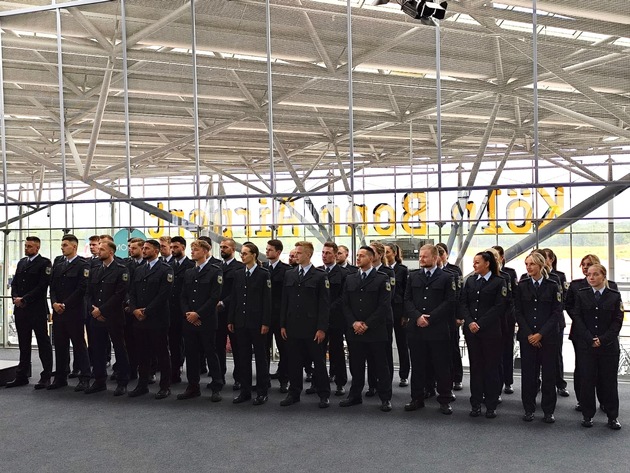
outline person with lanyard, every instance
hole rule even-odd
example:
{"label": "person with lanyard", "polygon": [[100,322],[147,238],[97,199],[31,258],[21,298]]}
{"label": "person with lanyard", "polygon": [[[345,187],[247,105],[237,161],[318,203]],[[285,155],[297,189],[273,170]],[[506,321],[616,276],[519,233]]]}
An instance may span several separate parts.
{"label": "person with lanyard", "polygon": [[399,364],[399,387],[405,387],[409,386],[410,360],[409,350],[407,344],[407,333],[406,335],[407,318],[405,314],[405,305],[404,298],[406,286],[409,275],[408,267],[402,263],[401,250],[399,246],[393,243],[385,243],[385,257],[387,266],[394,271],[396,284],[392,293],[393,329],[397,349]]}
{"label": "person with lanyard", "polygon": [[206,241],[196,240],[191,245],[191,259],[195,262],[195,266],[186,270],[181,295],[180,315],[183,322],[183,332],[186,360],[186,369],[188,384],[184,393],[177,395],[178,400],[192,399],[201,395],[200,388],[200,366],[202,358],[208,361],[208,371],[212,380],[209,386],[212,391],[211,402],[218,402],[222,400],[220,393],[225,383],[223,374],[217,353],[216,338],[218,319],[216,307],[222,292],[223,281],[223,274],[220,266],[209,262],[210,246]]}
{"label": "person with lanyard", "polygon": [[556,390],[557,348],[559,333],[558,329],[562,315],[562,297],[560,289],[557,284],[549,279],[544,258],[538,253],[531,253],[524,261],[529,278],[523,278],[518,284],[515,296],[515,314],[519,329],[517,336],[520,344],[521,362],[522,402],[525,413],[522,419],[527,422],[533,421],[536,408],[536,398],[538,390],[538,376],[542,367],[541,406],[544,414],[543,421],[547,423],[555,423],[554,413],[557,400]]}
{"label": "person with lanyard", "polygon": [[33,387],[38,390],[44,389],[49,385],[53,367],[52,345],[47,330],[47,324],[49,309],[46,295],[52,270],[51,261],[39,254],[41,240],[35,236],[29,236],[25,239],[24,250],[25,257],[18,262],[15,274],[11,282],[11,295],[14,307],[15,326],[18,334],[19,350],[19,362],[16,372],[16,378],[7,384],[7,388],[17,387],[29,384],[29,378],[31,374],[31,352],[32,334],[35,333],[39,355],[43,369],[38,382]]}
{"label": "person with lanyard", "polygon": [[426,383],[427,368],[430,367],[437,383],[438,401],[442,414],[449,415],[453,413],[450,403],[453,399],[452,388],[453,384],[450,358],[451,350],[450,343],[450,319],[454,319],[456,304],[456,283],[452,273],[443,270],[437,266],[438,250],[435,245],[423,245],[419,251],[419,261],[420,269],[411,272],[404,296],[407,324],[408,343],[411,356],[411,401],[405,405],[405,411],[413,411],[424,406],[424,390]]}
{"label": "person with lanyard", "polygon": [[91,394],[106,390],[107,371],[106,366],[110,340],[113,347],[116,359],[116,376],[117,386],[114,392],[114,396],[121,396],[126,393],[129,376],[129,360],[124,336],[125,316],[123,304],[127,294],[129,281],[129,272],[125,265],[114,260],[116,245],[112,242],[105,240],[99,244],[99,260],[101,264],[91,270],[88,294],[88,301],[90,309],[90,323],[92,333],[94,382],[85,390],[85,394]]}
{"label": "person with lanyard", "polygon": [[272,285],[269,271],[261,266],[259,260],[259,248],[253,243],[247,242],[242,245],[240,253],[244,268],[235,272],[231,298],[230,312],[228,316],[228,330],[232,333],[237,333],[237,342],[239,346],[241,373],[241,390],[238,396],[233,399],[233,403],[238,404],[251,400],[252,384],[252,354],[254,355],[256,366],[256,388],[257,396],[253,401],[253,405],[261,405],[267,402],[270,383],[266,344],[267,335],[271,324],[271,307]]}
{"label": "person with lanyard", "polygon": [[184,359],[183,326],[184,321],[181,310],[181,294],[183,290],[185,272],[189,269],[194,267],[195,263],[185,255],[187,241],[182,237],[178,235],[170,238],[170,244],[171,258],[169,263],[173,269],[174,276],[173,287],[169,303],[170,318],[169,333],[169,350],[171,358],[171,385],[181,383],[181,370],[183,365]]}
{"label": "person with lanyard", "polygon": [[171,364],[168,346],[168,329],[170,321],[169,300],[171,294],[173,281],[173,270],[169,265],[159,260],[159,241],[151,239],[146,241],[143,246],[142,253],[146,263],[136,269],[130,288],[129,301],[129,307],[134,318],[133,327],[139,365],[139,372],[138,383],[135,389],[127,394],[131,397],[138,397],[149,392],[148,386],[151,367],[151,359],[153,355],[157,357],[157,362],[160,373],[160,389],[154,398],[163,399],[170,396],[171,370]]}
{"label": "person with lanyard", "polygon": [[505,310],[507,295],[507,287],[504,280],[500,275],[496,259],[492,253],[486,251],[475,254],[473,262],[474,274],[467,279],[461,293],[458,316],[464,320],[464,333],[469,353],[471,393],[470,401],[472,408],[469,416],[476,417],[481,416],[481,403],[486,402],[486,418],[495,418],[501,387],[499,365],[503,345],[502,340],[501,318]]}
{"label": "person with lanyard", "polygon": [[[587,254],[580,260],[580,267],[584,278],[572,280],[569,286],[565,303],[565,309],[570,318],[573,319],[577,296],[581,289],[589,286],[587,277],[589,268],[594,264],[601,264],[599,257],[593,254]],[[580,358],[577,356],[578,348],[576,344],[576,338],[573,336],[574,330],[573,324],[569,334],[569,338],[572,342],[576,356],[574,370],[574,390],[577,402],[575,408],[576,412],[582,410],[580,402],[581,382],[581,371],[579,366]],[[613,281],[607,279],[607,284],[610,289],[618,290],[617,284]],[[602,402],[599,386],[596,390],[599,401]]]}
{"label": "person with lanyard", "polygon": [[288,358],[286,342],[282,337],[280,330],[280,318],[284,277],[287,271],[292,267],[281,261],[280,257],[283,250],[283,245],[281,241],[276,239],[272,239],[267,242],[266,251],[267,262],[262,265],[270,272],[272,287],[272,300],[271,325],[267,340],[268,360],[270,364],[272,357],[273,341],[274,337],[279,356],[279,359],[276,372],[269,375],[271,379],[278,379],[280,386],[280,393],[288,394]]}
{"label": "person with lanyard", "polygon": [[89,380],[91,375],[90,362],[84,335],[85,298],[89,280],[90,266],[88,262],[77,255],[78,241],[75,235],[67,234],[62,237],[61,251],[63,257],[53,266],[50,285],[50,295],[53,311],[53,337],[55,346],[56,362],[56,370],[54,380],[46,389],[50,390],[57,389],[68,385],[69,348],[72,341],[73,348],[80,371],[79,382],[75,388],[77,392],[85,390],[89,385]]}
{"label": "person with lanyard", "polygon": [[596,412],[595,391],[599,386],[599,395],[608,419],[607,426],[614,431],[622,428],[617,418],[619,413],[619,401],[617,381],[620,352],[619,335],[623,322],[624,314],[622,299],[619,291],[609,288],[606,280],[607,270],[600,264],[593,264],[588,268],[587,279],[589,286],[579,290],[572,313],[574,342],[581,372],[580,393],[580,400],[583,415],[582,426],[589,428],[593,426],[593,418]]}
{"label": "person with lanyard", "polygon": [[330,386],[325,361],[324,342],[329,323],[330,292],[328,279],[325,271],[318,269],[312,265],[311,260],[314,250],[313,244],[304,240],[295,244],[294,248],[297,267],[287,272],[284,281],[281,315],[281,335],[287,342],[289,361],[289,375],[290,383],[288,395],[279,405],[289,406],[300,401],[300,396],[303,389],[303,380],[302,371],[304,366],[313,363],[313,381],[319,397],[319,408],[329,408]]}
{"label": "person with lanyard", "polygon": [[391,295],[392,289],[389,277],[385,274],[374,269],[372,263],[376,253],[372,246],[363,246],[357,252],[356,261],[360,271],[347,276],[343,292],[343,306],[348,326],[346,334],[352,379],[348,397],[340,402],[340,407],[348,407],[362,403],[362,393],[365,383],[365,368],[368,358],[372,360],[377,382],[377,392],[381,401],[380,411],[391,412],[392,383],[386,353],[389,348],[387,329],[387,322],[391,316]]}

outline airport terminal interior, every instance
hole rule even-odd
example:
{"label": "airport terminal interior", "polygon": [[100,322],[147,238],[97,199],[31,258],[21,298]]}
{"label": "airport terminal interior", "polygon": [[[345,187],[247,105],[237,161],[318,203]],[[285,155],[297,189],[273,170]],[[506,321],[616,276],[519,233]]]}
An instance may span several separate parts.
{"label": "airport terminal interior", "polygon": [[[90,235],[112,234],[120,257],[127,257],[127,239],[180,235],[189,240],[209,235],[216,257],[222,237],[253,242],[263,249],[271,237],[284,241],[283,262],[296,241],[309,240],[315,245],[314,264],[321,264],[321,245],[330,240],[349,247],[351,260],[359,247],[375,240],[398,243],[408,268],[418,269],[418,248],[424,243],[447,243],[451,262],[470,275],[474,253],[494,245],[505,247],[507,265],[525,274],[524,258],[534,248],[551,248],[568,280],[583,278],[579,263],[585,254],[597,254],[630,308],[630,72],[630,2],[626,0],[452,0],[445,4],[398,0],[14,0],[0,2],[0,120],[2,164],[0,262],[3,292],[0,301],[0,359],[17,359],[17,337],[9,286],[29,234],[41,238],[41,253],[54,259],[66,232],[79,237],[79,255],[88,256]],[[617,436],[601,429],[579,431],[579,415],[572,411],[573,400],[559,400],[558,426],[521,425],[519,390],[503,407],[507,412],[492,429],[469,420],[463,403],[447,421],[428,412],[413,419],[401,411],[383,423],[374,407],[363,405],[361,413],[321,414],[306,402],[288,417],[278,406],[252,418],[226,404],[179,409],[142,401],[137,410],[128,401],[96,400],[97,408],[68,394],[48,396],[0,392],[0,416],[12,441],[0,441],[0,451],[14,471],[61,471],[64,458],[46,459],[38,449],[60,450],[77,471],[85,451],[93,471],[111,471],[93,450],[96,441],[121,471],[192,469],[214,464],[221,471],[261,471],[384,470],[488,471],[521,470],[626,471],[623,456],[627,427]],[[619,371],[622,420],[629,411],[630,328],[623,322]],[[163,433],[143,415],[173,423],[182,415],[190,422]],[[575,361],[567,327],[564,346],[565,372],[571,378]],[[223,457],[207,438],[200,439],[205,419],[210,423]],[[408,401],[405,389],[394,388],[394,411]],[[154,448],[134,434],[134,425],[145,434],[156,430]],[[77,444],[56,437],[63,432],[77,434]],[[36,445],[21,444],[34,430]],[[75,428],[79,416],[93,423]],[[167,439],[186,441],[180,450]]]}

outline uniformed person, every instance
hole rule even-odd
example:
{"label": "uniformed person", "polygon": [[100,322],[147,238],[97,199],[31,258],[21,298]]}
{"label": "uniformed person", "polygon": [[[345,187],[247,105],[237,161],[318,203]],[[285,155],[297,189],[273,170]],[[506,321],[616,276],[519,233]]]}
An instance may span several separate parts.
{"label": "uniformed person", "polygon": [[476,254],[473,261],[474,274],[467,279],[461,293],[458,316],[464,319],[464,333],[469,353],[471,393],[470,401],[472,408],[470,414],[473,418],[481,415],[481,404],[485,401],[487,418],[495,418],[501,387],[499,365],[503,347],[502,338],[501,318],[504,314],[507,295],[507,287],[504,279],[500,276],[497,263],[493,254],[487,251]]}
{"label": "uniformed person", "polygon": [[[130,368],[129,379],[134,381],[138,376],[138,351],[135,340],[134,331],[134,321],[136,320],[130,309],[129,302],[129,291],[123,305],[125,312],[125,326],[124,333]],[[127,267],[129,274],[129,280],[128,291],[130,290],[131,284],[134,279],[135,271],[142,266],[145,262],[142,254],[142,250],[144,245],[144,239],[135,237],[128,240],[128,249],[129,257],[123,263]]]}
{"label": "uniformed person", "polygon": [[52,270],[51,261],[39,254],[41,242],[39,238],[34,236],[28,236],[25,241],[25,257],[18,262],[15,275],[11,281],[11,295],[14,306],[14,315],[20,351],[20,357],[15,379],[7,384],[8,388],[20,386],[28,384],[31,373],[31,347],[32,333],[35,332],[40,359],[43,367],[40,379],[35,385],[34,389],[45,389],[50,383],[53,366],[52,346],[47,330],[47,324],[49,309],[46,297]]}
{"label": "uniformed person", "polygon": [[343,245],[338,245],[338,249],[336,257],[336,263],[340,266],[348,270],[349,273],[354,273],[358,271],[358,267],[351,264],[348,260],[349,254],[349,250],[347,246]]}
{"label": "uniformed person", "polygon": [[187,241],[182,236],[174,236],[170,241],[171,258],[169,263],[173,269],[174,275],[173,288],[169,302],[170,307],[169,344],[169,348],[171,359],[171,373],[172,377],[171,384],[177,384],[181,382],[181,369],[183,365],[184,357],[184,346],[182,329],[184,321],[181,310],[181,294],[183,289],[184,279],[184,275],[187,270],[195,266],[194,262],[185,255]]}
{"label": "uniformed person", "polygon": [[281,317],[281,333],[288,345],[290,387],[286,398],[281,402],[281,406],[288,406],[300,401],[300,397],[303,387],[302,371],[304,366],[313,363],[313,381],[320,399],[319,408],[329,407],[330,387],[325,362],[324,341],[329,323],[329,308],[330,304],[329,283],[325,272],[314,267],[311,262],[314,249],[310,242],[297,242],[293,251],[298,266],[285,273]]}
{"label": "uniformed person", "polygon": [[89,385],[89,380],[91,375],[90,362],[84,335],[85,300],[90,274],[89,263],[77,255],[78,241],[75,235],[68,234],[63,236],[61,246],[62,256],[53,267],[50,285],[50,295],[53,311],[53,331],[56,359],[56,369],[54,381],[46,388],[50,390],[60,388],[68,385],[67,379],[68,375],[70,341],[72,343],[76,361],[79,367],[79,377],[80,381],[75,388],[77,392],[85,390]]}
{"label": "uniformed person", "polygon": [[242,244],[241,257],[244,268],[235,272],[230,309],[228,317],[228,328],[230,332],[236,332],[239,345],[241,382],[241,393],[232,401],[237,404],[251,400],[252,382],[252,354],[254,355],[256,366],[256,387],[257,395],[253,402],[254,405],[261,405],[267,402],[268,398],[267,394],[270,383],[266,341],[271,323],[271,296],[272,284],[269,271],[262,267],[258,261],[259,251],[256,245],[250,242]]}
{"label": "uniformed person", "polygon": [[217,355],[216,341],[217,337],[217,316],[216,307],[222,292],[222,287],[224,281],[221,266],[210,263],[209,258],[210,246],[206,241],[196,240],[191,245],[191,258],[195,263],[195,267],[189,269],[185,272],[183,289],[181,295],[181,302],[180,315],[183,320],[183,330],[186,359],[186,369],[188,384],[185,392],[176,397],[180,400],[188,399],[200,396],[200,361],[205,358],[208,362],[208,371],[212,380],[209,386],[212,391],[211,401],[219,402],[222,398],[220,393],[224,384],[224,376]]}
{"label": "uniformed person", "polygon": [[114,259],[116,246],[113,242],[105,240],[99,244],[99,260],[101,264],[91,270],[88,294],[88,299],[90,310],[90,322],[92,337],[93,369],[95,381],[85,391],[86,395],[106,390],[107,371],[106,366],[110,339],[113,346],[116,359],[116,376],[117,386],[114,392],[114,396],[120,396],[126,394],[129,377],[129,360],[124,336],[125,318],[123,304],[127,294],[129,279],[129,273],[127,267]]}
{"label": "uniformed person", "polygon": [[542,367],[541,405],[544,415],[543,421],[547,423],[555,423],[554,414],[557,399],[555,390],[557,362],[557,347],[559,335],[558,329],[562,315],[562,298],[559,286],[549,279],[543,257],[537,253],[532,253],[524,260],[529,278],[520,279],[515,296],[515,313],[519,328],[517,337],[520,343],[522,379],[522,400],[525,413],[523,420],[529,422],[533,420],[536,407],[539,367]]}
{"label": "uniformed person", "polygon": [[283,249],[282,241],[275,239],[267,241],[266,252],[267,261],[262,266],[269,271],[272,284],[272,300],[271,325],[267,340],[268,357],[269,361],[272,359],[273,339],[274,337],[279,355],[279,360],[276,373],[269,374],[271,379],[278,379],[280,386],[280,392],[286,394],[288,390],[289,375],[288,374],[288,358],[286,343],[280,332],[280,318],[284,277],[286,272],[291,269],[291,266],[281,261],[280,256]]}
{"label": "uniformed person", "polygon": [[295,249],[291,249],[289,253],[288,264],[293,268],[297,267],[298,265],[296,258],[296,251]]}
{"label": "uniformed person", "polygon": [[411,382],[411,400],[405,407],[405,411],[412,411],[424,406],[424,391],[427,366],[432,367],[432,372],[437,382],[438,402],[442,413],[448,415],[452,414],[450,403],[453,399],[452,386],[453,386],[450,357],[451,353],[450,337],[451,325],[450,319],[455,319],[456,299],[456,283],[452,274],[437,267],[438,255],[437,246],[425,245],[419,249],[419,270],[411,272],[406,288],[404,299],[406,312],[408,341],[411,358],[412,377]]}
{"label": "uniformed person", "polygon": [[387,323],[391,315],[391,279],[385,274],[377,271],[371,266],[376,253],[371,246],[363,246],[357,251],[356,260],[359,269],[358,273],[347,275],[343,293],[344,312],[348,326],[346,335],[349,352],[352,380],[348,397],[339,403],[342,408],[362,403],[362,391],[365,384],[365,368],[368,357],[372,358],[377,384],[377,390],[381,403],[381,411],[388,412],[392,409],[391,400],[392,392],[391,377],[387,360],[387,351],[389,347],[387,331]]}
{"label": "uniformed person", "polygon": [[158,241],[160,245],[159,252],[159,259],[163,262],[170,264],[173,257],[171,247],[171,242],[172,240],[170,236],[165,235],[160,237]]}
{"label": "uniformed person", "polygon": [[319,268],[326,272],[329,281],[330,289],[330,303],[329,326],[327,334],[330,368],[329,372],[330,378],[334,380],[336,387],[335,396],[341,396],[345,394],[345,386],[347,382],[347,370],[344,346],[344,336],[346,329],[346,322],[343,310],[342,291],[349,271],[336,263],[336,255],[338,252],[338,246],[333,242],[325,242],[322,249],[322,257],[323,265]]}
{"label": "uniformed person", "polygon": [[405,309],[404,297],[409,273],[408,267],[402,263],[401,251],[399,246],[393,243],[385,243],[385,253],[386,265],[394,271],[396,284],[393,289],[392,294],[393,328],[394,335],[396,342],[399,364],[399,387],[405,387],[409,385],[410,361],[409,350],[407,344],[407,336],[406,332],[407,320]]}
{"label": "uniformed person", "polygon": [[133,318],[134,340],[136,345],[139,367],[138,383],[135,389],[129,393],[129,397],[136,397],[148,393],[148,385],[151,368],[151,356],[156,356],[160,374],[160,389],[154,398],[163,399],[170,395],[171,371],[171,365],[168,347],[168,329],[170,321],[169,300],[171,294],[173,281],[173,270],[169,265],[159,260],[159,242],[155,240],[147,240],[144,244],[142,250],[143,256],[146,263],[135,270],[133,280],[130,286],[129,305]]}
{"label": "uniformed person", "polygon": [[592,264],[587,271],[587,279],[589,287],[579,289],[573,312],[573,334],[581,373],[580,392],[580,400],[583,416],[582,427],[593,427],[593,418],[596,412],[595,392],[597,388],[608,419],[607,426],[614,430],[619,430],[621,426],[617,419],[619,410],[619,402],[617,380],[620,352],[619,335],[623,322],[623,306],[620,293],[608,287],[606,279],[606,269],[600,264]]}
{"label": "uniformed person", "polygon": [[240,359],[238,349],[237,337],[235,333],[230,333],[227,328],[227,319],[230,309],[233,282],[235,271],[243,269],[243,264],[235,259],[236,243],[233,239],[228,238],[221,241],[220,248],[222,261],[223,281],[222,292],[217,306],[218,318],[218,327],[216,333],[216,349],[225,382],[225,376],[227,371],[226,356],[226,348],[228,337],[229,337],[233,360],[233,377],[234,381],[233,390],[238,390],[241,388],[240,377]]}

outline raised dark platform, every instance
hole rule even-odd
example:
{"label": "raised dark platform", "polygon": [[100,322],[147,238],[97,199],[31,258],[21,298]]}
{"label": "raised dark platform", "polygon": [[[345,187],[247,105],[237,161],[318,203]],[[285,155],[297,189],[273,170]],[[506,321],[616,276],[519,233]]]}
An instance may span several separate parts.
{"label": "raised dark platform", "polygon": [[17,361],[0,360],[0,386],[5,386],[9,382],[15,379],[16,371],[18,365]]}

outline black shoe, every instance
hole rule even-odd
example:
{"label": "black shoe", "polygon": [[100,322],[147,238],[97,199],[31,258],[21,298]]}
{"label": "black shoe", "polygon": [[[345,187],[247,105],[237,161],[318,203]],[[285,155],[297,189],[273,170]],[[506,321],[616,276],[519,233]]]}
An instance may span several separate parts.
{"label": "black shoe", "polygon": [[418,400],[412,399],[409,403],[405,404],[404,409],[406,411],[414,411],[420,408],[424,408],[425,406],[424,401],[422,400]]}
{"label": "black shoe", "polygon": [[233,385],[233,391],[237,391],[241,390],[241,383],[237,381],[235,381]]}
{"label": "black shoe", "polygon": [[280,406],[286,407],[296,403],[300,402],[300,399],[292,396],[293,395],[288,395],[285,399],[280,402]]}
{"label": "black shoe", "polygon": [[330,404],[329,398],[325,397],[324,398],[320,398],[320,401],[318,405],[319,408],[327,408],[331,405]]}
{"label": "black shoe", "polygon": [[136,388],[128,393],[128,396],[132,398],[147,394],[149,390],[147,386],[137,386]]}
{"label": "black shoe", "polygon": [[68,374],[68,378],[71,379],[78,378],[79,374],[79,371],[77,370],[72,370],[72,372]]}
{"label": "black shoe", "polygon": [[514,393],[514,389],[513,389],[512,385],[505,385],[504,392],[506,394],[512,394]]}
{"label": "black shoe", "polygon": [[405,387],[409,386],[409,383],[407,379],[405,378],[401,378],[399,383],[399,387]]}
{"label": "black shoe", "polygon": [[557,390],[557,394],[562,397],[569,397],[570,395],[570,394],[566,388],[558,388]]}
{"label": "black shoe", "polygon": [[315,386],[311,385],[310,387],[305,390],[305,394],[307,394],[308,395],[317,393],[317,388],[316,390]]}
{"label": "black shoe", "polygon": [[350,398],[350,397],[340,401],[339,406],[342,407],[348,407],[356,405],[362,404],[362,399],[358,398]]}
{"label": "black shoe", "polygon": [[89,388],[90,387],[88,378],[84,380],[80,380],[80,382],[75,386],[74,391],[77,392],[82,392]]}
{"label": "black shoe", "polygon": [[251,400],[251,394],[246,394],[241,392],[237,397],[233,399],[233,403],[236,404],[243,403]]}
{"label": "black shoe", "polygon": [[621,425],[618,421],[617,419],[608,419],[608,421],[607,425],[610,429],[615,430],[619,430],[621,429]]}
{"label": "black shoe", "polygon": [[368,397],[374,397],[376,394],[376,389],[374,388],[370,388],[366,391],[365,396]]}
{"label": "black shoe", "polygon": [[305,382],[310,383],[312,380],[312,375],[311,373],[307,373],[305,377]]}
{"label": "black shoe", "polygon": [[26,378],[17,378],[12,381],[8,382],[5,387],[7,388],[11,388],[23,386],[29,384],[29,380]]}
{"label": "black shoe", "polygon": [[574,409],[579,412],[582,412],[582,407],[580,403],[579,402],[575,405]]}
{"label": "black shoe", "polygon": [[435,390],[427,390],[426,392],[425,390],[424,398],[427,399],[428,399],[435,396],[436,394]]}
{"label": "black shoe", "polygon": [[160,389],[156,395],[155,394],[155,399],[159,400],[164,399],[170,396],[172,394],[171,393],[170,389],[166,388],[168,389]]}
{"label": "black shoe", "polygon": [[593,427],[593,422],[592,418],[583,418],[581,425],[584,427],[589,428]]}
{"label": "black shoe", "polygon": [[550,424],[555,423],[555,418],[553,414],[545,414],[543,420],[544,423]]}
{"label": "black shoe", "polygon": [[461,382],[457,382],[453,383],[453,390],[456,391],[461,391],[463,388],[463,386]]}
{"label": "black shoe", "polygon": [[95,381],[91,386],[87,387],[84,391],[85,394],[90,394],[106,390],[106,385],[105,381]]}
{"label": "black shoe", "polygon": [[268,399],[268,396],[266,395],[259,395],[253,400],[252,404],[255,405],[261,405],[266,403]]}
{"label": "black shoe", "polygon": [[384,412],[389,412],[392,410],[392,406],[391,401],[387,400],[386,401],[382,401],[380,408],[381,411]]}
{"label": "black shoe", "polygon": [[523,421],[528,422],[532,422],[534,419],[534,413],[532,412],[527,412],[523,415],[522,419]]}
{"label": "black shoe", "polygon": [[202,396],[201,395],[201,394],[199,386],[192,386],[188,385],[186,389],[183,393],[177,395],[177,400],[185,400],[194,398]]}
{"label": "black shoe", "polygon": [[450,404],[440,404],[440,412],[445,415],[451,415],[453,412],[453,410]]}
{"label": "black shoe", "polygon": [[473,406],[469,414],[472,417],[479,417],[481,414],[481,406],[475,406],[474,408]]}
{"label": "black shoe", "polygon": [[114,391],[113,396],[118,397],[123,395],[127,393],[127,387],[123,385],[118,385]]}
{"label": "black shoe", "polygon": [[109,379],[112,381],[117,381],[117,373],[115,372],[113,372]]}
{"label": "black shoe", "polygon": [[156,383],[157,379],[155,374],[153,374],[149,376],[148,381],[148,385],[151,385]]}
{"label": "black shoe", "polygon": [[345,395],[346,391],[344,387],[345,386],[337,386],[337,388],[334,394],[336,396],[341,396]]}
{"label": "black shoe", "polygon": [[281,383],[280,385],[279,392],[284,394],[288,393],[288,383]]}
{"label": "black shoe", "polygon": [[[36,390],[47,389],[50,384],[50,379],[48,378],[42,378],[34,385],[34,389]],[[67,381],[66,384],[67,386]]]}
{"label": "black shoe", "polygon": [[[57,378],[56,377],[52,383],[48,382],[45,387],[48,390],[53,390],[68,386],[68,383],[66,379]],[[41,382],[35,385],[35,389],[43,389],[43,387],[38,387],[38,385],[42,382],[40,381]]]}
{"label": "black shoe", "polygon": [[275,373],[271,373],[270,375],[270,379],[274,380],[279,379],[279,373],[276,371]]}
{"label": "black shoe", "polygon": [[486,412],[485,417],[489,419],[492,419],[497,417],[496,411],[488,409]]}
{"label": "black shoe", "polygon": [[220,402],[222,399],[222,397],[219,391],[213,391],[211,395],[210,400],[212,402]]}

